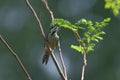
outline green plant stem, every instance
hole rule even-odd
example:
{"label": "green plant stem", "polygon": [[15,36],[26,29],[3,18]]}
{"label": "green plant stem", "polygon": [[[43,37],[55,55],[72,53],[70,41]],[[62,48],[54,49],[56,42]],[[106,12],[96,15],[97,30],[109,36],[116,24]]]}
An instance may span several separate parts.
{"label": "green plant stem", "polygon": [[32,80],[30,76],[27,71],[22,62],[19,58],[18,56],[12,49],[4,39],[0,34],[0,39],[1,41],[8,49],[15,58],[19,64],[23,71],[26,75],[28,80]]}

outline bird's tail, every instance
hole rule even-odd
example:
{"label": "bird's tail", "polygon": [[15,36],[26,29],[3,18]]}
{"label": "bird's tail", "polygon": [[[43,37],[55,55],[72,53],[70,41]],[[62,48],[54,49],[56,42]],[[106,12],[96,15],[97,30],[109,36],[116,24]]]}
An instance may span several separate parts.
{"label": "bird's tail", "polygon": [[48,63],[49,57],[51,53],[49,49],[46,47],[45,47],[44,51],[44,55],[42,61],[43,65],[44,63],[47,64]]}
{"label": "bird's tail", "polygon": [[49,55],[45,54],[43,57],[42,61],[43,65],[44,63],[47,64],[49,59]]}

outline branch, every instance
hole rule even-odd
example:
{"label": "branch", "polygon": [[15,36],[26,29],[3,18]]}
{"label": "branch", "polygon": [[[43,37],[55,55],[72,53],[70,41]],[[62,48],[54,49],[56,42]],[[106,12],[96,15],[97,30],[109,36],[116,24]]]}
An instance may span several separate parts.
{"label": "branch", "polygon": [[46,0],[42,0],[43,3],[45,4],[46,8],[47,9],[51,16],[52,22],[54,21],[54,17],[53,13],[50,9]]}
{"label": "branch", "polygon": [[66,80],[68,80],[67,77],[66,67],[64,63],[63,57],[62,56],[62,52],[60,46],[60,41],[58,41],[58,46],[60,58],[62,65],[65,77],[66,77]]}
{"label": "branch", "polygon": [[28,7],[31,11],[36,20],[38,24],[38,26],[40,30],[42,36],[44,40],[45,41],[46,41],[46,37],[42,27],[41,22],[38,17],[35,11],[31,5],[29,1],[30,0],[25,0],[26,3]]}
{"label": "branch", "polygon": [[53,51],[51,55],[51,56],[56,67],[62,79],[62,80],[66,80],[66,79],[58,63],[56,58],[53,53]]}
{"label": "branch", "polygon": [[[51,56],[58,71],[62,79],[65,80],[65,77],[56,59],[50,47],[49,48],[49,44],[47,40],[46,41],[46,37],[42,27],[41,22],[37,15],[35,11],[32,7],[29,1],[30,0],[25,0],[26,3],[29,8],[33,14],[33,15],[35,18],[38,24],[38,26],[40,30],[42,36],[46,45],[51,52]],[[54,19],[53,15],[52,18],[53,19]]]}
{"label": "branch", "polygon": [[85,70],[85,69],[87,65],[87,63],[86,54],[83,54],[84,58],[84,63],[82,69],[82,73],[81,80],[84,80]]}
{"label": "branch", "polygon": [[0,39],[1,41],[8,49],[15,58],[19,64],[26,76],[27,76],[28,80],[32,80],[30,76],[24,66],[22,62],[17,55],[8,44],[0,34]]}

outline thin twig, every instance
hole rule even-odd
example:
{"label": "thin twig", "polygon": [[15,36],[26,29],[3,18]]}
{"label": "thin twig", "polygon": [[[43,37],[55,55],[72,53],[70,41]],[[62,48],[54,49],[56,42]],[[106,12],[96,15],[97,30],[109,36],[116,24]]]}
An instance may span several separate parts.
{"label": "thin twig", "polygon": [[40,30],[42,36],[44,40],[45,41],[46,41],[46,37],[42,27],[41,22],[37,15],[35,11],[31,5],[29,1],[30,0],[25,0],[26,3],[29,8],[33,14],[33,15],[35,18],[38,24],[38,26]]}
{"label": "thin twig", "polygon": [[24,66],[22,62],[17,55],[8,44],[0,34],[0,39],[2,42],[8,49],[15,58],[19,64],[23,71],[27,77],[28,80],[32,80],[30,76]]}
{"label": "thin twig", "polygon": [[87,65],[87,63],[86,54],[83,54],[84,58],[84,63],[82,69],[82,73],[81,80],[84,80],[85,70],[85,69]]}
{"label": "thin twig", "polygon": [[53,13],[50,9],[46,0],[42,0],[42,1],[45,5],[47,9],[51,16],[52,22],[54,21],[54,17]]}
{"label": "thin twig", "polygon": [[66,77],[66,80],[68,80],[67,77],[67,73],[66,68],[62,55],[61,47],[60,46],[60,41],[58,41],[58,46],[60,58],[62,65],[65,77]]}
{"label": "thin twig", "polygon": [[[48,40],[47,42],[46,37],[42,27],[41,22],[37,15],[35,11],[32,7],[29,1],[30,0],[25,0],[26,3],[30,10],[32,11],[33,15],[35,18],[38,24],[39,29],[40,29],[41,34],[44,40],[46,45],[51,52],[51,56],[53,60],[58,71],[62,79],[65,80],[65,77],[56,59],[50,47],[49,48]],[[54,17],[53,18],[54,20]]]}

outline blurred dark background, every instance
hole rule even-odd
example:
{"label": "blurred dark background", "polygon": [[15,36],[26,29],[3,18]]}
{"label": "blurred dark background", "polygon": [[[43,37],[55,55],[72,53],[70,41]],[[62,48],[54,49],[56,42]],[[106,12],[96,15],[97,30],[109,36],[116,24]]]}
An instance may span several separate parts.
{"label": "blurred dark background", "polygon": [[[104,30],[106,33],[104,36],[104,40],[102,41],[95,47],[95,51],[88,54],[87,55],[88,64],[86,68],[85,75],[85,80],[120,80],[120,62],[119,64],[120,58],[120,15],[116,16],[114,16],[111,10],[105,10],[104,8],[104,4],[105,6],[104,0],[48,0],[49,5],[54,14],[55,18],[63,18],[72,22],[74,22],[73,23],[82,18],[86,18],[87,20],[98,21],[102,21],[104,18],[111,17],[112,19],[110,23]],[[29,73],[33,80],[61,80],[51,58],[47,65],[42,64],[41,61],[43,54],[44,45],[43,40],[41,37],[39,29],[35,19],[25,3],[25,0],[1,0],[0,3],[0,33],[5,39],[16,53],[17,53],[19,57],[22,61]],[[83,56],[70,48],[70,45],[76,43],[76,39],[75,41],[74,36],[69,30],[61,29],[61,31],[59,31],[59,34],[61,42],[61,46],[63,54],[63,58],[64,58],[67,69],[69,79],[74,80],[80,80],[83,61]],[[0,80],[27,80],[25,75],[15,59],[1,42],[0,43]],[[49,25],[51,21],[50,15],[41,1],[42,0],[30,0],[39,17],[41,21],[46,34],[49,32]],[[55,54],[58,59],[58,54],[57,56],[58,51],[56,50],[55,49]]]}

